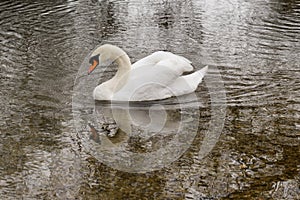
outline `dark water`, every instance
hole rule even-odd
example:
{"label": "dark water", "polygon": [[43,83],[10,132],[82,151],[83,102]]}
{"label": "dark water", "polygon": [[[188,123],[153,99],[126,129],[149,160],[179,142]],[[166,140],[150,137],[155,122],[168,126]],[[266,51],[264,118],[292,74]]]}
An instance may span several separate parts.
{"label": "dark water", "polygon": [[[0,5],[0,43],[1,55],[0,82],[1,86],[0,95],[0,199],[300,199],[300,16],[300,1],[296,0],[215,1],[171,0],[139,1],[135,0],[71,1],[9,1],[1,0]],[[72,108],[73,85],[79,68],[88,53],[98,45],[107,42],[120,46],[127,52],[134,62],[156,50],[168,50],[191,59],[199,70],[204,64],[219,70],[226,90],[227,106],[225,123],[221,136],[211,152],[203,159],[197,159],[202,137],[200,129],[191,147],[176,161],[169,166],[157,171],[139,174],[123,172],[109,167],[96,159],[83,147],[80,137],[74,127]],[[207,106],[201,111],[199,122],[205,125],[211,116],[211,108]],[[210,104],[206,86],[201,85],[199,91],[206,106]],[[216,72],[211,69],[210,76]]]}

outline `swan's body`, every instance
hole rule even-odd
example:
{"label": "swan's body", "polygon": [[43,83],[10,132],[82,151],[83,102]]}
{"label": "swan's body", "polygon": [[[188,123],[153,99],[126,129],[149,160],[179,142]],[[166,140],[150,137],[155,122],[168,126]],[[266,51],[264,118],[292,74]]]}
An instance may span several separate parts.
{"label": "swan's body", "polygon": [[190,61],[183,57],[169,52],[158,51],[138,61],[132,65],[129,58],[125,52],[116,46],[106,44],[106,45],[101,46],[93,52],[90,62],[94,64],[90,68],[89,72],[90,74],[99,63],[116,62],[119,68],[115,76],[111,79],[101,84],[94,89],[93,95],[95,100],[131,101],[143,101],[165,99],[174,96],[178,96],[194,92],[203,78],[207,71],[207,66],[202,69],[187,75],[181,75],[185,72],[189,72],[193,70],[193,67]]}

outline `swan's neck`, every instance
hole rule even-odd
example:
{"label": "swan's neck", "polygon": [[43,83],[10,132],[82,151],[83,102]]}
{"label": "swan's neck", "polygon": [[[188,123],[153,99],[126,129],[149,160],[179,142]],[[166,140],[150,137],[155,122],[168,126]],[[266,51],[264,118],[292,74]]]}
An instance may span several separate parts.
{"label": "swan's neck", "polygon": [[131,69],[131,64],[130,59],[126,53],[119,57],[114,61],[117,63],[118,67],[118,69],[115,75],[112,79],[108,81],[113,92],[116,92],[122,88],[127,81],[127,80],[129,76],[129,72]]}
{"label": "swan's neck", "polygon": [[123,55],[118,58],[117,58],[115,62],[116,62],[118,66],[118,70],[113,78],[122,78],[126,73],[130,71],[131,67],[131,63],[129,58],[127,54],[125,54]]}

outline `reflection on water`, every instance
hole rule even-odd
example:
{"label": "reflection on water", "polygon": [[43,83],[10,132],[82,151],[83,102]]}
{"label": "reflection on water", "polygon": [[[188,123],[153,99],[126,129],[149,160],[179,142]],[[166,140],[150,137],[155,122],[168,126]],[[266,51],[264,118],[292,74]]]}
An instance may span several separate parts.
{"label": "reflection on water", "polygon": [[[179,158],[189,147],[193,141],[198,129],[199,107],[180,108],[180,104],[170,105],[171,106],[154,103],[143,104],[138,103],[127,105],[119,102],[119,104],[97,105],[93,114],[85,114],[84,110],[79,111],[73,110],[75,113],[76,126],[78,127],[82,144],[87,151],[97,159],[111,167],[122,171],[143,173],[149,171],[158,170],[168,165]],[[87,122],[95,125],[89,124],[90,130],[86,129],[80,129],[80,127],[85,127]],[[77,122],[82,120],[82,123]]]}
{"label": "reflection on water", "polygon": [[[140,199],[144,197],[151,199],[249,199],[254,198],[269,199],[299,199],[300,171],[299,155],[300,80],[299,47],[300,31],[300,2],[296,0],[283,1],[279,0],[231,1],[161,0],[141,2],[134,0],[125,1],[115,0],[98,1],[78,0],[40,2],[32,1],[9,1],[3,0],[0,4],[0,42],[1,56],[0,80],[1,85],[0,96],[1,107],[0,124],[0,196],[5,199]],[[133,62],[157,50],[167,50],[189,58],[198,70],[206,64],[220,69],[227,94],[227,105],[225,126],[217,144],[207,157],[199,160],[198,153],[204,136],[200,130],[193,141],[192,145],[179,159],[163,169],[145,174],[127,173],[113,169],[95,159],[84,147],[75,129],[71,108],[73,85],[78,69],[87,54],[96,46],[106,42],[114,43],[127,51]],[[205,106],[200,109],[199,125],[205,125],[199,129],[206,130],[205,124],[211,119],[210,96],[205,85],[199,87],[197,95],[201,97]],[[106,77],[101,77],[100,81],[113,75],[115,71],[115,67],[105,70]],[[139,140],[133,138],[129,141],[138,148]],[[216,71],[211,70],[209,75],[213,77]]]}

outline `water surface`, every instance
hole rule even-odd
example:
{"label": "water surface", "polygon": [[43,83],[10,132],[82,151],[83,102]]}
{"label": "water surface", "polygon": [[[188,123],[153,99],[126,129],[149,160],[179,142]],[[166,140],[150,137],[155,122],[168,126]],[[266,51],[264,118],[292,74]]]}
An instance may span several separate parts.
{"label": "water surface", "polygon": [[[73,1],[9,1],[3,0],[0,4],[0,43],[1,55],[0,81],[1,85],[0,96],[0,196],[4,199],[259,199],[300,199],[300,121],[300,64],[299,60],[300,44],[300,0],[256,0],[252,1],[222,0],[189,0],[183,1],[171,0],[139,1],[135,0]],[[128,173],[111,168],[97,160],[83,147],[81,138],[74,127],[72,111],[72,99],[74,83],[79,67],[91,50],[101,43],[110,43],[118,45],[128,53],[133,62],[157,50],[168,50],[191,59],[198,70],[205,65],[211,66],[210,76],[214,76],[217,68],[222,77],[226,92],[227,104],[225,125],[217,144],[205,159],[199,159],[198,154],[203,138],[203,133],[211,117],[210,97],[205,83],[199,87],[197,94],[202,97],[205,106],[201,111],[199,122],[202,125],[190,148],[175,162],[160,170],[143,174]],[[116,71],[112,68],[105,73],[110,77]]]}

